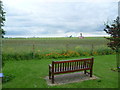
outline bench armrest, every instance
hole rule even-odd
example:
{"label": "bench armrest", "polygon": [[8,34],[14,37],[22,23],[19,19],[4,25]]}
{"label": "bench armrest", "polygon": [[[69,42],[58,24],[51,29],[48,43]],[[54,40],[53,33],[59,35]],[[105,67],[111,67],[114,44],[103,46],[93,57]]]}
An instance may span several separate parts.
{"label": "bench armrest", "polygon": [[49,63],[49,67],[52,67],[51,63],[50,65]]}
{"label": "bench armrest", "polygon": [[52,72],[52,66],[53,65],[49,64],[49,72]]}

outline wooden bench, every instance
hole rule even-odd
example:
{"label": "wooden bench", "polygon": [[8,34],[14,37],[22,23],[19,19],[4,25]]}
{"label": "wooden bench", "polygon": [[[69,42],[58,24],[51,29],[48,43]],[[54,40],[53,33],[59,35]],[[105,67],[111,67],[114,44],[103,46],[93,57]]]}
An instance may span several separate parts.
{"label": "wooden bench", "polygon": [[[91,75],[89,76],[92,77],[93,62],[94,58],[86,58],[84,59],[70,60],[55,61],[52,61],[52,64],[49,64],[49,79],[52,79],[52,83],[54,83],[54,75],[56,74],[67,73],[79,71],[84,71],[84,75],[85,74],[87,73]],[[90,70],[90,72],[87,72],[87,70]]]}

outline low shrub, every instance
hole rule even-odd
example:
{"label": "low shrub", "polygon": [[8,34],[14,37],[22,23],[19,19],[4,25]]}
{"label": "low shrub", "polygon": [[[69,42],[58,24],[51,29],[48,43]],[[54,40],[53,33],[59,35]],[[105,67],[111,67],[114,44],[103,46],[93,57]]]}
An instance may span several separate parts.
{"label": "low shrub", "polygon": [[39,59],[46,58],[50,58],[48,59],[52,58],[56,58],[54,59],[59,58],[64,58],[73,57],[84,56],[88,56],[95,55],[93,56],[98,55],[105,55],[114,54],[116,53],[112,50],[108,48],[97,48],[93,50],[93,51],[89,49],[84,49],[78,50],[74,49],[76,50],[63,50],[60,52],[51,52],[53,51],[49,52],[42,52],[41,54],[40,50],[38,53],[38,51],[34,53],[33,52],[25,53],[12,53],[6,54],[8,53],[3,53],[3,60],[29,60],[35,58]]}
{"label": "low shrub", "polygon": [[5,74],[2,79],[2,83],[6,83],[10,81],[15,78],[15,76],[11,74]]}

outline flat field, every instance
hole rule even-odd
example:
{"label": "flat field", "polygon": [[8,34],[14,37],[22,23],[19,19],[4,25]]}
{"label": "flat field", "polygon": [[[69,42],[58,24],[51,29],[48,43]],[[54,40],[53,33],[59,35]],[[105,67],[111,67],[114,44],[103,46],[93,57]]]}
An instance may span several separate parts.
{"label": "flat field", "polygon": [[59,51],[68,49],[70,50],[81,49],[88,48],[86,49],[91,49],[93,44],[93,48],[96,48],[101,46],[102,47],[104,46],[105,47],[107,42],[108,42],[105,38],[99,37],[87,37],[83,39],[75,38],[28,38],[24,39],[26,38],[21,39],[23,38],[19,39],[21,38],[16,39],[18,38],[14,39],[15,38],[11,39],[3,39],[3,53],[9,53],[9,52],[11,53],[18,52],[16,53],[20,52],[18,53],[23,52],[30,52],[33,50],[33,46],[34,44],[35,51],[40,50],[41,52],[45,50],[47,50],[44,52],[51,51]]}
{"label": "flat field", "polygon": [[85,37],[84,39],[80,39],[75,37],[71,38],[66,37],[64,38],[17,38],[3,39],[2,51],[3,53],[3,59],[8,60],[10,57],[14,59],[21,59],[19,60],[26,59],[30,59],[34,57],[39,59],[44,58],[48,58],[69,57],[83,56],[98,55],[103,55],[114,54],[114,52],[109,48],[107,46],[108,41],[103,37]]}

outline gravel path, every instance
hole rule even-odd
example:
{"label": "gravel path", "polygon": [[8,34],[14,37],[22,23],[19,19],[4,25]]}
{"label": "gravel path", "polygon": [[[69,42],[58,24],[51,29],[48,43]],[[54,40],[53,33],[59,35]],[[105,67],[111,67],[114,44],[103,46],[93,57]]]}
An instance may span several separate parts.
{"label": "gravel path", "polygon": [[90,75],[84,74],[83,72],[79,72],[77,73],[73,73],[67,74],[57,75],[53,76],[55,77],[55,83],[53,84],[51,83],[51,79],[50,81],[48,76],[45,77],[45,78],[47,82],[48,85],[58,85],[70,83],[79,82],[83,81],[88,80],[98,79],[99,78],[93,75],[93,77],[88,76]]}

